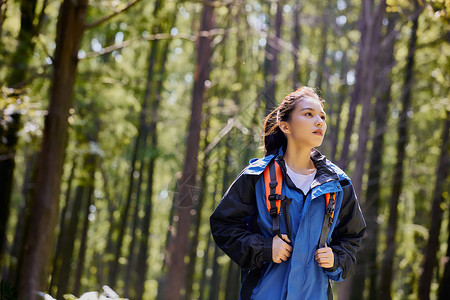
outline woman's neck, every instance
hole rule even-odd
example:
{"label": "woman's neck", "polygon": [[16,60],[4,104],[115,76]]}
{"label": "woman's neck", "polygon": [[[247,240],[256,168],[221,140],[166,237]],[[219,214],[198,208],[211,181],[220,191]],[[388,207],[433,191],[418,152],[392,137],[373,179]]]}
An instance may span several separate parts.
{"label": "woman's neck", "polygon": [[292,145],[290,148],[288,143],[286,151],[284,155],[284,159],[292,171],[296,173],[311,173],[311,170],[314,170],[315,168],[310,156],[311,149],[305,148],[294,148]]}

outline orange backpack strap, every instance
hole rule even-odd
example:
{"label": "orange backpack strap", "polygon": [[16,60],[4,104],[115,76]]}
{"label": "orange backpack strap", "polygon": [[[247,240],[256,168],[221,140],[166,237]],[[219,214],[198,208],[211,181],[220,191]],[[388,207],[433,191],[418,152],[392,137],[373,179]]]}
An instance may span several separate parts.
{"label": "orange backpack strap", "polygon": [[319,241],[319,246],[317,247],[322,248],[326,246],[326,240],[332,224],[333,222],[335,206],[335,201],[336,193],[328,193],[326,194],[325,195],[325,211],[322,229]]}
{"label": "orange backpack strap", "polygon": [[280,229],[279,220],[279,216],[281,205],[281,201],[286,199],[286,196],[281,195],[283,178],[281,168],[279,164],[273,159],[264,170],[264,176],[266,195],[266,204],[268,211],[271,216],[273,220],[273,224],[272,229],[277,235],[281,236]]}

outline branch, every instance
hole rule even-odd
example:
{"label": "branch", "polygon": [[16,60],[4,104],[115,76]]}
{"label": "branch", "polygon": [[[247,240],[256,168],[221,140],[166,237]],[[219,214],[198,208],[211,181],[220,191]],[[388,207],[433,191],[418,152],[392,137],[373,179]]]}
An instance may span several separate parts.
{"label": "branch", "polygon": [[150,35],[146,35],[145,37],[136,38],[122,42],[123,43],[111,45],[104,48],[99,51],[87,53],[85,57],[78,57],[79,60],[101,56],[112,52],[118,50],[125,48],[138,41],[166,40],[174,39],[178,38],[193,42],[197,41],[201,37],[211,37],[225,34],[229,32],[236,32],[237,30],[236,28],[232,28],[227,30],[219,29],[215,29],[208,31],[200,31],[197,35],[192,35],[184,33],[179,33],[174,35],[167,33],[159,33]]}
{"label": "branch", "polygon": [[115,11],[115,12],[110,15],[103,18],[92,23],[84,25],[84,29],[90,29],[94,27],[96,27],[109,20],[119,14],[127,10],[131,7],[137,3],[141,1],[142,0],[133,0],[124,7],[123,9]]}

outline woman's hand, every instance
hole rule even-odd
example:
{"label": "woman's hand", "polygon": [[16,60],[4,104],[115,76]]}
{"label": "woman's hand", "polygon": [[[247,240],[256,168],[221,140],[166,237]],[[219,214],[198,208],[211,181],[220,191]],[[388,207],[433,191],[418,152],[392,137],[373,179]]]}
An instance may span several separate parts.
{"label": "woman's hand", "polygon": [[283,234],[282,235],[282,239],[278,236],[274,236],[272,246],[272,256],[273,262],[278,263],[280,263],[287,260],[291,255],[292,251],[292,246],[289,245],[290,241],[287,235]]}
{"label": "woman's hand", "polygon": [[318,263],[319,266],[325,268],[329,268],[333,267],[334,263],[334,253],[333,253],[331,248],[329,247],[319,248],[315,253],[315,259]]}

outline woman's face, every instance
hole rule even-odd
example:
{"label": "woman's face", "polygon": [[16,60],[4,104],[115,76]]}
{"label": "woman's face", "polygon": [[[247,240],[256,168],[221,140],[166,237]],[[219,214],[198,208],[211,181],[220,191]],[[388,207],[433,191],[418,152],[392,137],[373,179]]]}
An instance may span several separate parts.
{"label": "woman's face", "polygon": [[300,147],[304,147],[313,148],[321,145],[327,128],[326,121],[326,115],[320,102],[313,98],[309,97],[297,102],[291,116],[289,121],[280,123],[280,129],[284,132],[289,143],[293,143]]}

